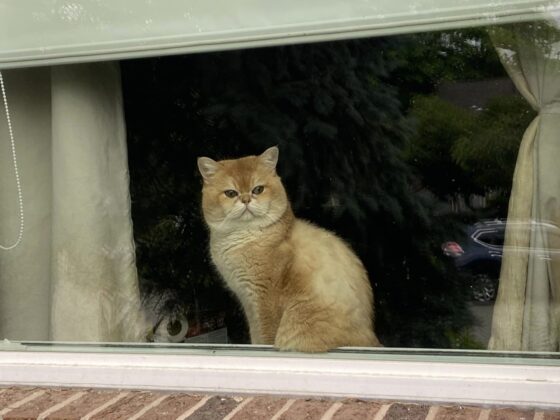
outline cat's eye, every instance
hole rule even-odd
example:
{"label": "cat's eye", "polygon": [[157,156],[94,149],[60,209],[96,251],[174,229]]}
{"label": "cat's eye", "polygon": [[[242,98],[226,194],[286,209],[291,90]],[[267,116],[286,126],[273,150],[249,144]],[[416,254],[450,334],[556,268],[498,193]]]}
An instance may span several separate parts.
{"label": "cat's eye", "polygon": [[264,186],[256,186],[252,191],[253,194],[256,195],[261,194],[264,190]]}
{"label": "cat's eye", "polygon": [[234,197],[238,196],[238,192],[234,190],[227,190],[223,193],[229,198],[236,198]]}

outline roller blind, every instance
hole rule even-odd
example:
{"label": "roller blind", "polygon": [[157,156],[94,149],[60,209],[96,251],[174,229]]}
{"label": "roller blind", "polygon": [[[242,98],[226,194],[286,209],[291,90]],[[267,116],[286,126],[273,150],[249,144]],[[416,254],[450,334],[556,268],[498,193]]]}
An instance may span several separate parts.
{"label": "roller blind", "polygon": [[462,27],[545,18],[559,18],[560,1],[514,0],[250,0],[93,0],[85,1],[29,0],[25,1],[3,0],[0,4],[0,68],[29,66],[170,54],[340,39]]}

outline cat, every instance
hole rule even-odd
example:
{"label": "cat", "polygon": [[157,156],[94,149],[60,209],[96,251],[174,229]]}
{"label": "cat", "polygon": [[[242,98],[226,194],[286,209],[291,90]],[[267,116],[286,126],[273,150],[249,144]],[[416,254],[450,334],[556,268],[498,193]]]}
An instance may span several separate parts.
{"label": "cat", "polygon": [[210,252],[212,261],[228,286],[240,300],[248,322],[252,344],[271,344],[281,350],[309,352],[323,352],[340,346],[381,346],[373,330],[373,294],[367,274],[361,262],[348,245],[335,235],[306,221],[295,218],[282,182],[276,171],[279,149],[272,146],[259,156],[249,156],[233,160],[215,161],[207,157],[198,157],[198,167],[203,179],[202,200],[203,215],[210,232]]}

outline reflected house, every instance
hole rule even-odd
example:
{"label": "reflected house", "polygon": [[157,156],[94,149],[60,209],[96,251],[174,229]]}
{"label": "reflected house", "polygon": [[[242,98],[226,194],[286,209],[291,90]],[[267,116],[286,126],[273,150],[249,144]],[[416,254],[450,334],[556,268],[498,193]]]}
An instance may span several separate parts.
{"label": "reflected house", "polygon": [[[479,112],[485,109],[490,100],[497,97],[516,96],[520,96],[510,78],[496,78],[494,79],[458,81],[446,81],[442,82],[437,91],[437,96],[455,106],[475,112]],[[494,194],[490,191],[483,195],[471,195],[467,197],[459,194],[452,197],[449,203],[453,212],[461,212],[466,210],[469,206],[473,208],[486,208],[488,199]]]}
{"label": "reflected house", "polygon": [[498,96],[507,96],[512,95],[519,96],[513,83],[510,78],[496,78],[496,79],[464,81],[454,81],[444,82],[439,86],[437,94],[440,98],[450,103],[459,107],[476,111],[484,109],[489,100]]}

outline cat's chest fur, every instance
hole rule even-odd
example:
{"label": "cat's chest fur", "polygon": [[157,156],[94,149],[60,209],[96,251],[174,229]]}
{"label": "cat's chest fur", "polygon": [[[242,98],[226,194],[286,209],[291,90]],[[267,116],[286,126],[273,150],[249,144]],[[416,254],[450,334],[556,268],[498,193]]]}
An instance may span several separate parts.
{"label": "cat's chest fur", "polygon": [[264,272],[263,262],[266,257],[264,254],[264,248],[257,245],[260,239],[258,232],[238,232],[225,235],[211,235],[210,249],[213,262],[229,288],[237,295],[245,309],[250,312],[254,311],[257,283],[260,283]]}

